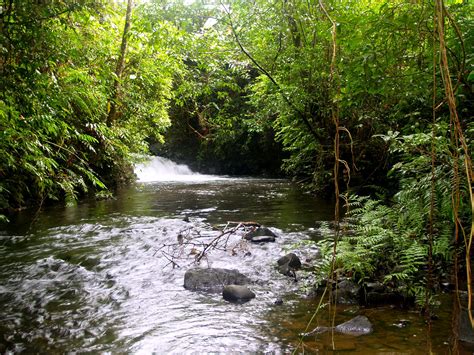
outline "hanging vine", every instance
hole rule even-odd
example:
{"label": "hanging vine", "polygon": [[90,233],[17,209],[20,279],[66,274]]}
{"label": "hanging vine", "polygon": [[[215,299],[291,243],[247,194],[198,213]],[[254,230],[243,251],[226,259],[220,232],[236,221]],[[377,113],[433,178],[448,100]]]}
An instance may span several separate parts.
{"label": "hanging vine", "polygon": [[[472,243],[474,236],[474,197],[472,188],[474,177],[472,161],[458,114],[453,84],[451,78],[447,53],[447,48],[445,40],[445,18],[448,17],[452,23],[454,22],[448,12],[444,4],[444,0],[436,0],[435,6],[436,30],[438,35],[440,58],[440,66],[441,74],[445,91],[445,99],[449,108],[450,118],[450,124],[452,131],[453,159],[454,161],[453,166],[455,181],[453,188],[453,215],[455,226],[455,244],[459,239],[459,233],[461,232],[463,238],[465,250],[465,262],[467,282],[468,304],[467,308],[471,324],[474,328],[474,318],[472,312],[472,274],[471,265]],[[459,149],[464,155],[462,156],[471,205],[471,222],[470,229],[466,230],[461,221],[459,215],[460,193],[460,181],[458,161],[460,157]],[[454,26],[462,47],[464,47],[460,33],[456,26]]]}
{"label": "hanging vine", "polygon": [[[320,309],[327,292],[329,300],[329,312],[331,327],[331,340],[333,349],[335,350],[334,335],[336,311],[337,287],[335,288],[336,295],[333,295],[333,284],[337,284],[336,262],[337,258],[337,246],[341,231],[340,220],[340,201],[342,197],[345,201],[345,206],[348,206],[348,198],[347,193],[349,186],[351,170],[347,161],[341,159],[340,148],[340,136],[341,132],[346,132],[350,140],[350,144],[353,161],[353,167],[355,167],[352,135],[348,129],[340,125],[340,115],[339,98],[341,93],[340,86],[336,64],[337,56],[337,24],[328,12],[322,0],[318,0],[319,6],[322,12],[331,24],[331,40],[330,59],[329,86],[332,91],[330,97],[332,102],[330,107],[331,117],[334,127],[334,163],[333,167],[334,193],[335,198],[334,217],[335,226],[334,231],[332,252],[328,277],[325,289],[321,297],[317,307],[306,327],[305,333],[307,332]],[[342,196],[339,181],[341,163],[347,172],[346,189],[346,193]],[[302,345],[302,337],[298,346],[295,351]]]}

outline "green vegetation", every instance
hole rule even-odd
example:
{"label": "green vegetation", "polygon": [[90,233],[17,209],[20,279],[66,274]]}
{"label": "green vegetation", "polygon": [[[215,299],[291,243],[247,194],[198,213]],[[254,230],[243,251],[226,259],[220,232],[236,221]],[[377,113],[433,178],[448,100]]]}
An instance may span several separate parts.
{"label": "green vegetation", "polygon": [[83,193],[94,192],[108,195],[106,190],[133,177],[132,165],[137,154],[153,151],[190,164],[201,170],[235,174],[284,174],[304,183],[307,189],[326,194],[342,191],[349,207],[348,218],[356,224],[352,234],[340,238],[334,263],[326,263],[359,281],[378,278],[422,299],[426,286],[433,288],[448,277],[451,267],[465,260],[465,275],[470,282],[469,260],[472,253],[472,172],[474,80],[474,5],[466,0],[435,1],[417,0],[332,1],[266,0],[197,1],[161,0],[119,2],[94,0],[64,1],[2,0],[0,7],[0,136],[0,211],[4,212],[57,199],[71,204]]}

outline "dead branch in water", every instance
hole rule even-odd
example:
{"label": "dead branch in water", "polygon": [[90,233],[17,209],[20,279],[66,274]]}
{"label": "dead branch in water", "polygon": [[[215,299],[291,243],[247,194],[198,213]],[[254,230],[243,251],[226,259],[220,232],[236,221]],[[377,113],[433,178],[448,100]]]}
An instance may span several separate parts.
{"label": "dead branch in water", "polygon": [[216,250],[229,251],[229,241],[231,237],[240,231],[244,233],[237,243],[230,249],[233,256],[237,254],[236,249],[245,249],[248,243],[242,238],[250,231],[261,226],[259,223],[251,221],[243,222],[229,221],[218,235],[207,242],[202,239],[207,238],[211,238],[211,236],[202,235],[200,230],[193,227],[188,228],[179,232],[176,239],[177,241],[173,243],[164,244],[154,252],[159,254],[170,262],[164,266],[172,265],[173,268],[180,267],[177,261],[181,259],[189,259],[190,256],[194,255],[194,259],[191,263],[198,263],[208,255],[209,251]]}

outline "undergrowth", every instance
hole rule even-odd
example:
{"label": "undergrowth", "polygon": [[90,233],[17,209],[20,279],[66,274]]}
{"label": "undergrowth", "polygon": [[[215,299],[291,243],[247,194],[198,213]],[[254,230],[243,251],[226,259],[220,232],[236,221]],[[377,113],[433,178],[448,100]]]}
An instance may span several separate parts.
{"label": "undergrowth", "polygon": [[[393,135],[383,138],[391,141],[391,152],[398,155],[399,161],[394,165],[389,174],[396,178],[400,189],[395,195],[374,197],[351,195],[347,204],[346,223],[342,228],[337,246],[335,270],[339,275],[350,277],[359,284],[371,281],[379,281],[410,298],[415,298],[417,305],[424,305],[428,284],[436,291],[441,283],[448,280],[455,251],[453,214],[451,202],[451,187],[454,179],[446,148],[447,140],[443,137],[437,137],[436,144],[439,158],[434,169],[434,195],[431,194],[432,175],[430,169],[429,145],[431,136],[423,133],[406,136]],[[329,275],[334,239],[331,235],[318,242],[324,259],[318,271],[321,275]],[[432,262],[429,266],[430,212],[432,200],[434,208],[432,235]],[[461,211],[465,210],[467,206],[461,206]],[[464,188],[461,194],[468,194]]]}

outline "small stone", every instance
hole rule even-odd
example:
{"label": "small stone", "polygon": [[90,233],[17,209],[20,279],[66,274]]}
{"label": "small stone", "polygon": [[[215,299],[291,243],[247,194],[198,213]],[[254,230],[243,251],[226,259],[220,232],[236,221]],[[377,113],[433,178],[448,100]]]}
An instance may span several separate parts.
{"label": "small stone", "polygon": [[244,303],[249,301],[254,298],[255,298],[255,294],[249,289],[245,286],[239,285],[228,285],[224,287],[223,292],[223,298],[227,301],[235,303]]}
{"label": "small stone", "polygon": [[282,305],[284,303],[282,298],[277,298],[274,302],[275,305]]}

